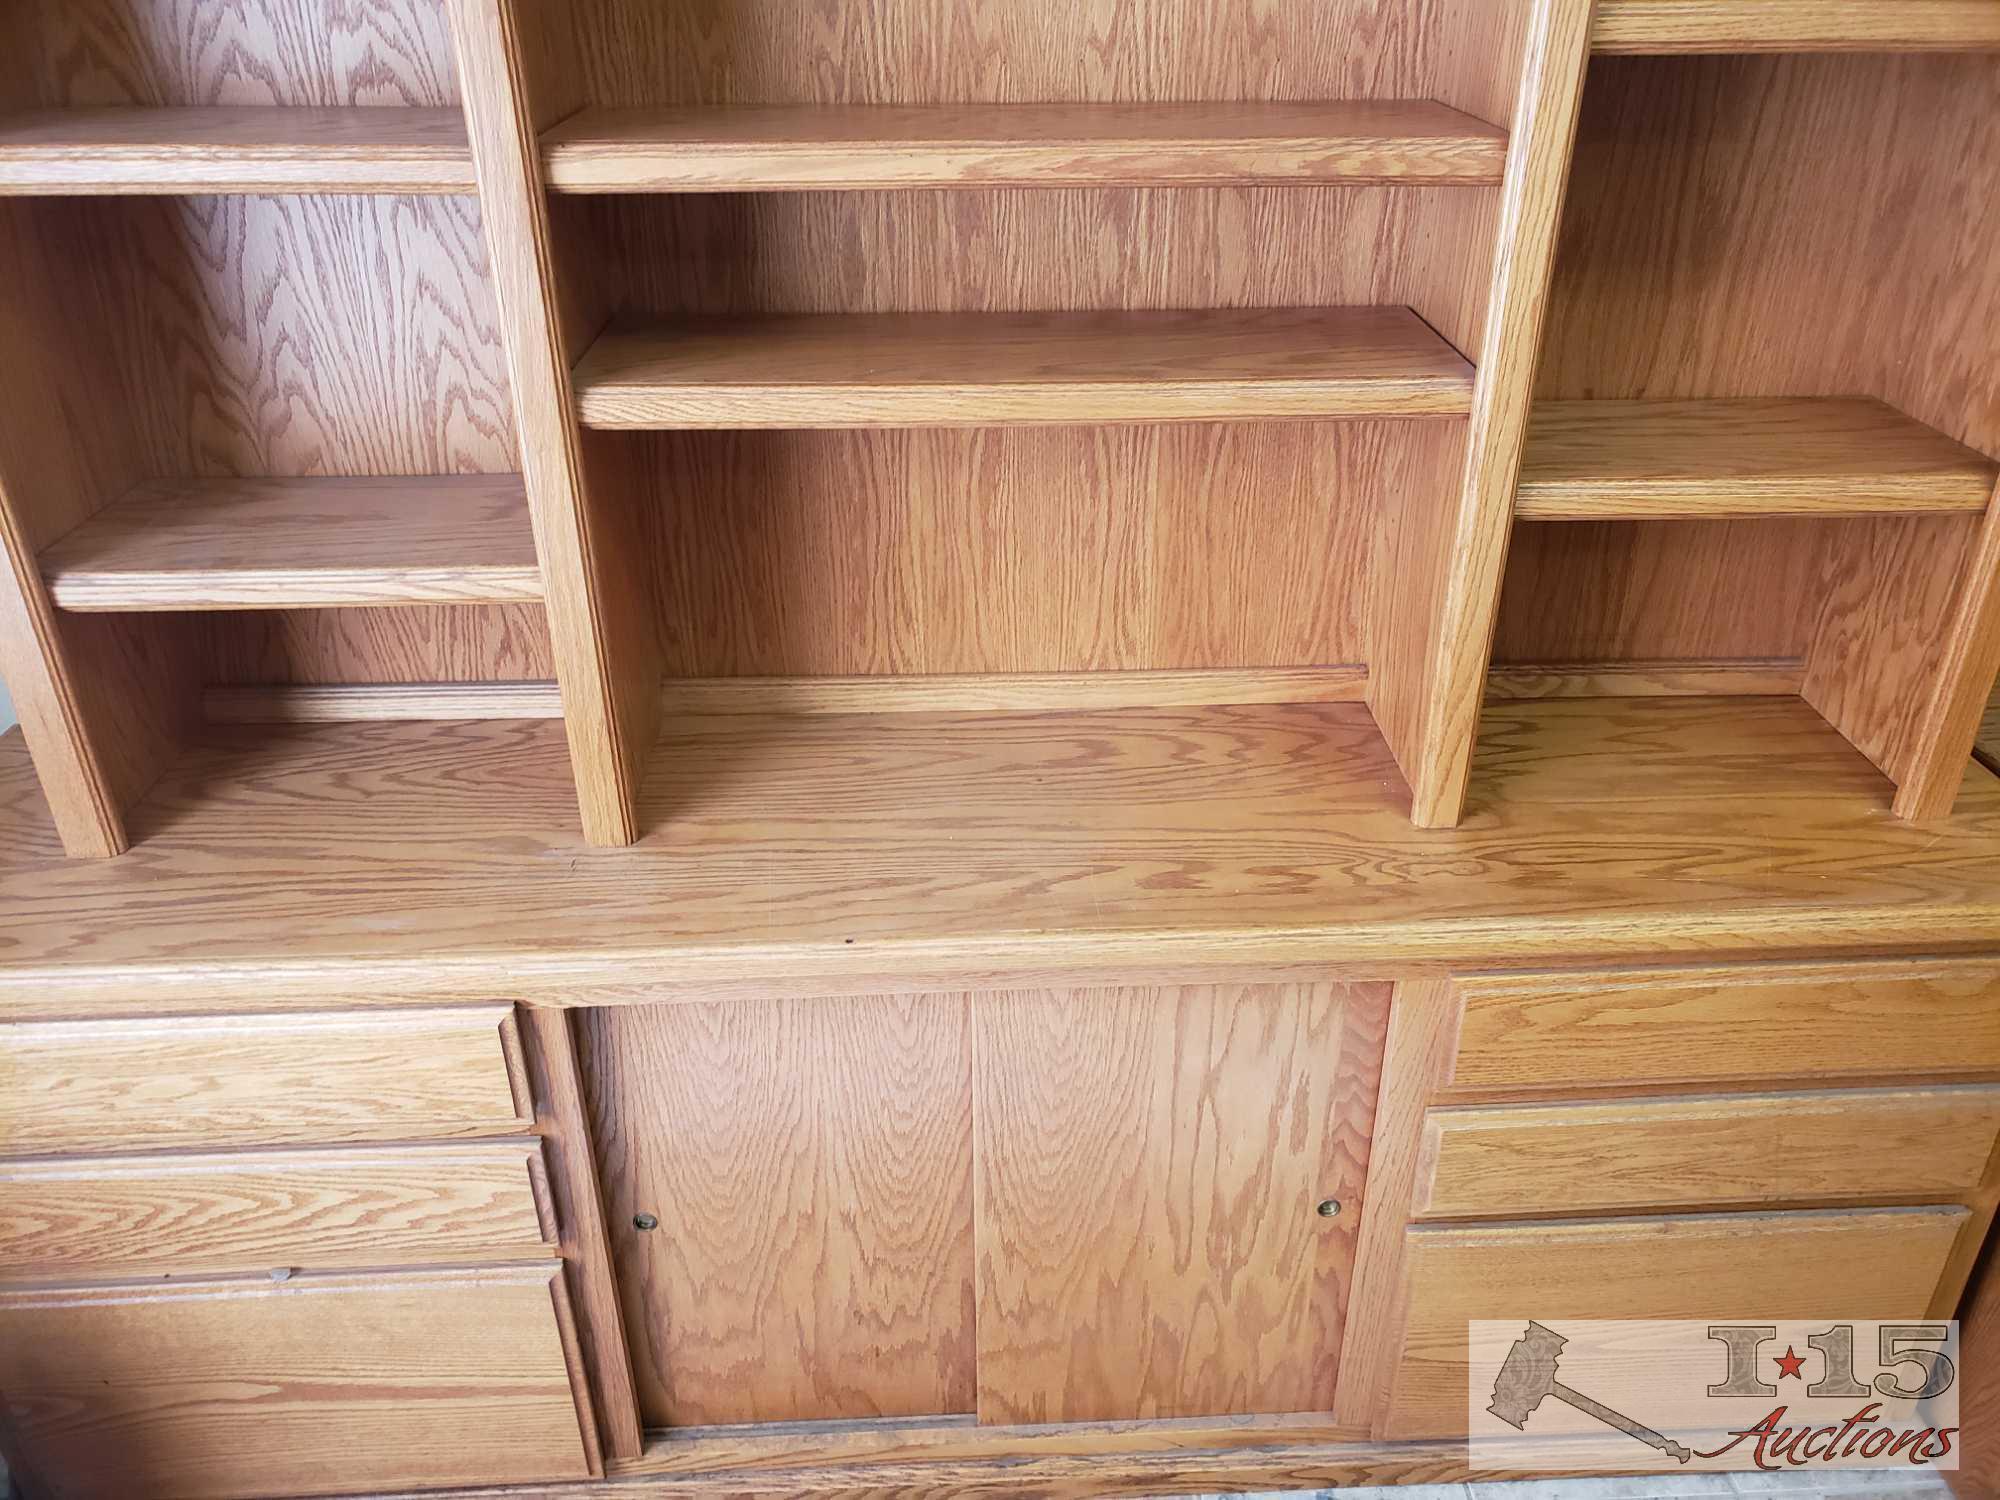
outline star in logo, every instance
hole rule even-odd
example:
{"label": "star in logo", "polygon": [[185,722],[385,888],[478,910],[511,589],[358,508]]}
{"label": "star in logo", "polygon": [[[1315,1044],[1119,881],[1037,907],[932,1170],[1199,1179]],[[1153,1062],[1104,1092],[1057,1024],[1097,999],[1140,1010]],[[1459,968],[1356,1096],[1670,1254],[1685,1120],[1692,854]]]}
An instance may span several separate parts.
{"label": "star in logo", "polygon": [[1802,1373],[1803,1357],[1796,1354],[1794,1348],[1788,1345],[1785,1355],[1776,1359],[1780,1378],[1803,1379]]}

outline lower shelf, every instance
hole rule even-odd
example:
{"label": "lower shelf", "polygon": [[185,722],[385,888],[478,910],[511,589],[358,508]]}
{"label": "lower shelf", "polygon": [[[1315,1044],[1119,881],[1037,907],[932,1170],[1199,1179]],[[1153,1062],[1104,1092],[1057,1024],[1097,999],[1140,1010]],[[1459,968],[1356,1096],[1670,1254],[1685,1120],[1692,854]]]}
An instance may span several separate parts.
{"label": "lower shelf", "polygon": [[1405,783],[1364,705],[1336,703],[1012,713],[677,714],[650,753],[639,844],[606,850],[582,842],[561,723],[545,720],[213,726],[133,813],[134,851],[109,861],[64,861],[19,738],[0,739],[0,995],[67,983],[116,1005],[154,1005],[167,993],[219,997],[504,985],[507,993],[750,983],[796,992],[1015,974],[1090,976],[1290,964],[1347,970],[1393,962],[1576,962],[1700,945],[1718,954],[1989,941],[2000,922],[1992,870],[2000,836],[2000,779],[1972,764],[1953,817],[1916,827],[1892,819],[1886,779],[1797,698],[1498,701],[1487,708],[1467,819],[1455,830],[1412,829]]}

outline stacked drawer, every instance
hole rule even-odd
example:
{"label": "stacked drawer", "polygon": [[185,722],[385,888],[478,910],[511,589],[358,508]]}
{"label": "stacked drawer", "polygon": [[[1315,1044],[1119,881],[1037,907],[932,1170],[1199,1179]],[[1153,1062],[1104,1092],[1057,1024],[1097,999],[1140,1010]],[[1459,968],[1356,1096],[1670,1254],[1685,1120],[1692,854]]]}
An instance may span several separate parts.
{"label": "stacked drawer", "polygon": [[[1424,1010],[1397,1014],[1402,1054],[1429,1076],[1404,1080],[1410,1163],[1399,1222],[1400,1350],[1374,1408],[1374,1430],[1388,1437],[1449,1436],[1465,1431],[1465,1324],[1474,1319],[1695,1318],[1739,1320],[1950,1317],[1993,1210],[1993,1155],[1999,1130],[2000,967],[1983,962],[1907,962],[1462,979],[1406,997]],[[1398,1079],[1385,1078],[1384,1116]]]}
{"label": "stacked drawer", "polygon": [[271,1495],[580,1476],[591,1471],[594,1440],[577,1364],[543,1166],[512,1007],[495,1004],[415,1010],[0,1025],[0,1388],[27,1461],[56,1495]]}

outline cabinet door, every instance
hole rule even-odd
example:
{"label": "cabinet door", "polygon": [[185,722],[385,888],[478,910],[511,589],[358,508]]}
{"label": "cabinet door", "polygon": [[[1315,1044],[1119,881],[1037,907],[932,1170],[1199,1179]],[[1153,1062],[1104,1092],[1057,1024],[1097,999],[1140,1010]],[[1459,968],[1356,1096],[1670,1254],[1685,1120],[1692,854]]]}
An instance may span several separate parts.
{"label": "cabinet door", "polygon": [[1319,985],[1085,991],[981,996],[976,999],[979,1415],[986,1422],[1038,1422],[1323,1410],[1333,1397],[1387,1006],[1384,987]]}
{"label": "cabinet door", "polygon": [[1467,1324],[1474,1320],[1669,1319],[1763,1322],[1779,1319],[1920,1318],[1937,1312],[1931,1305],[1955,1245],[1973,1218],[1959,1207],[1636,1218],[1459,1229],[1420,1227],[1408,1230],[1403,1303],[1409,1309],[1402,1356],[1381,1435],[1392,1438],[1463,1436],[1467,1419]]}
{"label": "cabinet door", "polygon": [[558,1270],[545,1266],[479,1272],[453,1271],[116,1288],[0,1292],[0,1388],[29,1467],[59,1500],[310,1495],[416,1486],[439,1487],[581,1477],[589,1472],[585,1430],[566,1355],[567,1311]]}
{"label": "cabinet door", "polygon": [[964,994],[630,1007],[587,1012],[581,1026],[622,1302],[644,1419],[651,1426],[968,1413],[972,1402],[971,1058]]}

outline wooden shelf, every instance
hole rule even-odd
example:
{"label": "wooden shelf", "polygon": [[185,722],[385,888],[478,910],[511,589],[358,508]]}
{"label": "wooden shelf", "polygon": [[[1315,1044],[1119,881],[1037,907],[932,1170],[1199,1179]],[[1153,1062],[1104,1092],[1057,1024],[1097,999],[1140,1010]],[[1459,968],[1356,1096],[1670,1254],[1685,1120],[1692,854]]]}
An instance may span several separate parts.
{"label": "wooden shelf", "polygon": [[546,182],[555,191],[587,193],[956,187],[1414,181],[1479,185],[1498,183],[1506,165],[1506,132],[1438,103],[1401,100],[1298,103],[1076,104],[731,107],[704,109],[586,109],[542,137]]}
{"label": "wooden shelf", "polygon": [[560,721],[212,726],[130,815],[141,858],[65,861],[17,734],[0,742],[0,989],[47,1005],[59,986],[135,1010],[180,998],[267,1007],[285,993],[559,993],[571,1004],[730,983],[851,992],[871,979],[918,985],[1160,972],[1176,965],[1588,962],[1698,948],[1717,955],[1988,942],[1999,924],[2000,779],[1970,765],[1955,815],[1919,826],[1888,818],[1889,782],[1798,699],[1604,699],[1489,703],[1463,827],[1415,830],[1393,757],[1361,704],[1274,705],[1049,713],[693,714],[668,718],[639,801],[644,838],[615,851],[583,843]]}
{"label": "wooden shelf", "polygon": [[1470,408],[1473,368],[1407,307],[1090,313],[872,314],[748,318],[607,333],[574,372],[582,422],[599,428],[835,428],[873,426],[978,426],[1465,414]]}
{"label": "wooden shelf", "polygon": [[211,194],[250,193],[472,193],[477,189],[462,113],[453,108],[120,107],[46,110],[0,116],[0,195]]}
{"label": "wooden shelf", "polygon": [[144,485],[43,551],[39,562],[56,605],[76,611],[204,610],[538,600],[543,593],[523,486],[519,475],[439,477],[175,480]]}
{"label": "wooden shelf", "polygon": [[2000,0],[1598,0],[1591,44],[1594,52],[1638,54],[1836,51],[1946,51],[2000,49]]}
{"label": "wooden shelf", "polygon": [[1518,518],[1539,520],[1702,518],[1980,512],[1990,504],[2000,465],[1877,401],[1847,399],[1561,402],[1538,404],[1533,413],[1515,501]]}

